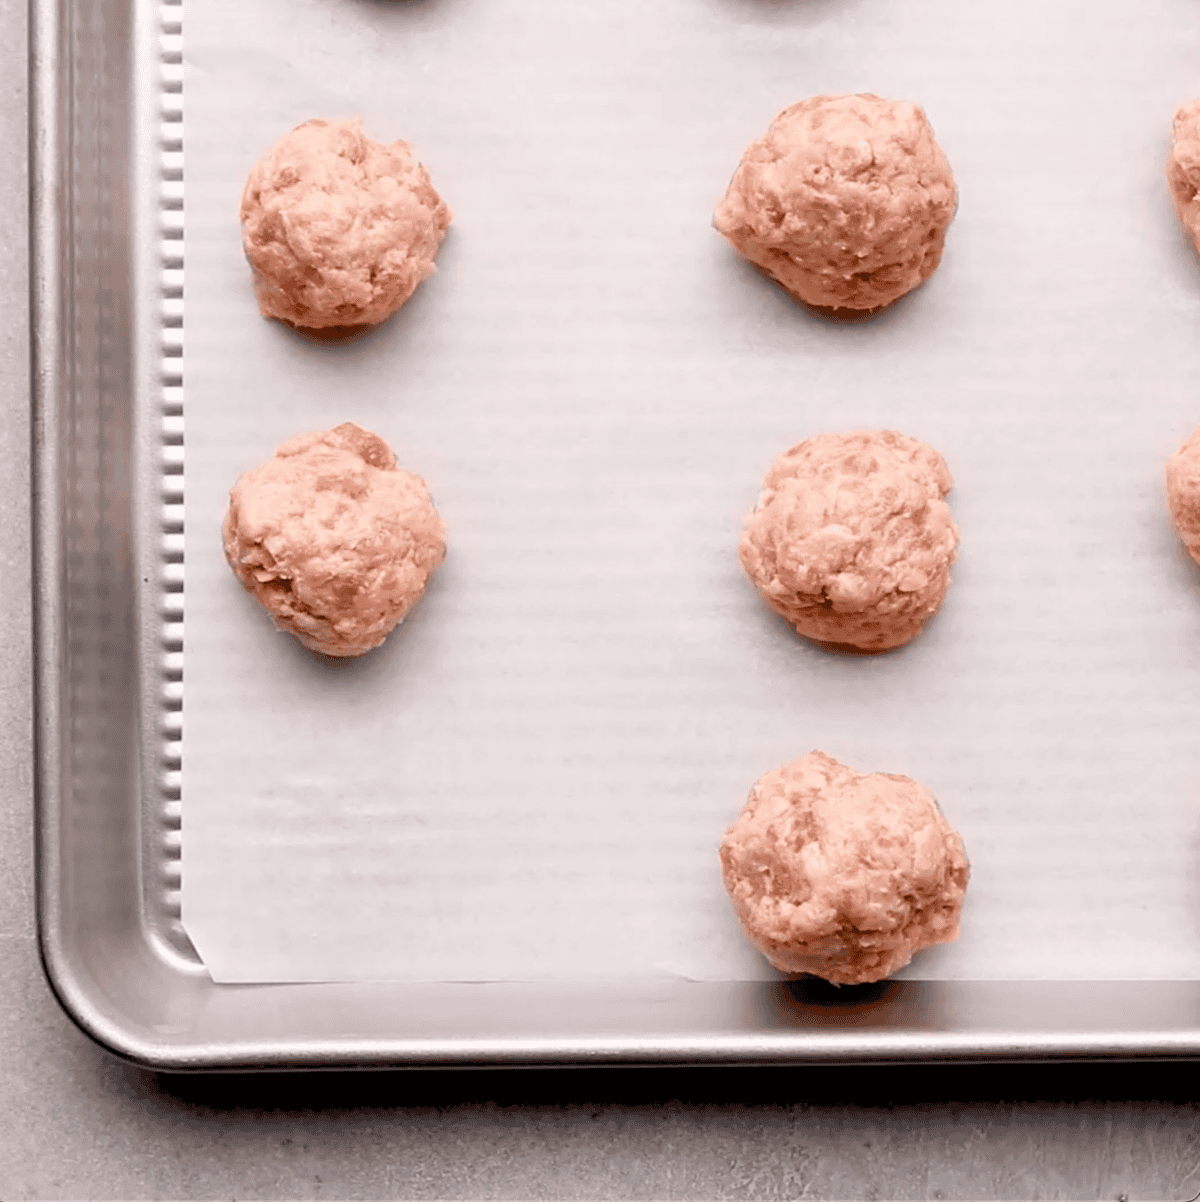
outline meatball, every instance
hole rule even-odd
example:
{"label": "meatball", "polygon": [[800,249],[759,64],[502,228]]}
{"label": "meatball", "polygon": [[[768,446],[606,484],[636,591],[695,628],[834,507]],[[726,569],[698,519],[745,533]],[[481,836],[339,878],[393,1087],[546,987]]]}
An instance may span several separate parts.
{"label": "meatball", "polygon": [[1180,450],[1168,460],[1166,470],[1166,484],[1168,507],[1172,521],[1191,558],[1200,565],[1200,427],[1189,436]]}
{"label": "meatball", "polygon": [[274,458],[245,473],[232,489],[223,531],[226,558],[245,589],[256,597],[280,629],[293,635],[308,649],[335,657],[358,656],[380,645],[421,597],[431,574],[445,555],[445,528],[422,479],[399,468],[395,456],[384,440],[350,422],[333,429],[297,435],[280,446]]}
{"label": "meatball", "polygon": [[929,278],[940,263],[945,236],[956,210],[957,194],[951,170],[922,109],[913,103],[888,101],[872,94],[811,97],[777,115],[764,137],[749,146],[716,213],[713,226],[747,259],[767,272],[800,301],[819,308],[870,310],[890,304]]}
{"label": "meatball", "polygon": [[719,851],[724,883],[750,942],[781,972],[816,975],[836,985],[880,981],[906,966],[917,951],[957,938],[969,866],[961,841],[927,791],[908,777],[888,774],[860,774],[817,750],[758,779],[737,821],[727,830]]}
{"label": "meatball", "polygon": [[1200,251],[1200,98],[1181,107],[1175,115],[1172,145],[1168,161],[1167,176],[1175,206],[1185,230],[1198,251]]}
{"label": "meatball", "polygon": [[757,506],[745,521],[739,549],[740,562],[764,600],[802,635],[824,643],[843,644],[873,652],[896,648],[912,640],[941,605],[950,582],[950,567],[956,555],[959,534],[943,498],[953,483],[943,458],[928,445],[890,430],[814,436],[785,452],[768,471]]}
{"label": "meatball", "polygon": [[244,250],[252,268],[261,313],[301,328],[322,329],[379,324],[400,308],[421,282],[435,271],[434,260],[452,217],[405,142],[379,144],[364,136],[359,120],[335,123],[315,119],[300,125],[278,142],[251,172],[241,199]]}

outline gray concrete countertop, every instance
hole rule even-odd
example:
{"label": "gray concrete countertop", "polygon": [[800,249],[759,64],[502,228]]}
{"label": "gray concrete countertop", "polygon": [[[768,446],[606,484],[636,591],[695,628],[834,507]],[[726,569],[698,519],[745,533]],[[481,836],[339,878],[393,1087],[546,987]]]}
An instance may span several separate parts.
{"label": "gray concrete countertop", "polygon": [[67,1020],[47,986],[38,958],[34,911],[31,789],[26,116],[26,12],[22,0],[0,0],[0,147],[0,293],[15,317],[0,330],[0,609],[7,617],[0,631],[0,1199],[597,1198],[1190,1199],[1200,1192],[1200,1110],[1197,1067],[1104,1065],[730,1070],[515,1072],[162,1078],[128,1067],[100,1051]]}

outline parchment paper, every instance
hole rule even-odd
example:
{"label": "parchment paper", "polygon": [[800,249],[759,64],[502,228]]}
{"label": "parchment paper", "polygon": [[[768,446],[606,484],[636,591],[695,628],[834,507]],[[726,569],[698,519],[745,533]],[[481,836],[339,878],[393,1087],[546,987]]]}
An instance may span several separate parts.
{"label": "parchment paper", "polygon": [[[960,941],[920,956],[901,976],[927,978],[1139,978],[1200,976],[1200,576],[1177,543],[1164,507],[1163,463],[1200,420],[1200,262],[1181,236],[1163,177],[1173,113],[1200,90],[1200,11],[1188,0],[1018,0],[1001,6],[926,0],[200,0],[185,7],[186,493],[183,919],[217,981],[681,976],[712,980],[775,975],[743,941],[721,884],[716,847],[758,775],[816,747],[863,771],[903,772],[926,784],[963,837],[973,866]],[[938,274],[883,316],[856,325],[808,314],[737,257],[709,220],[744,149],[783,107],[810,94],[866,90],[923,104],[956,175],[961,200]],[[883,427],[925,439],[948,459],[962,547],[945,608],[909,648],[878,657],[835,656],[805,643],[760,603],[736,560],[739,527],[774,456],[816,431]],[[380,433],[429,485],[448,526],[449,556],[416,612],[383,648],[355,662],[321,662],[272,627],[223,562],[219,531],[230,485],[292,434],[349,420]],[[370,137],[409,140],[456,216],[435,275],[390,323],[355,344],[317,347],[259,316],[240,242],[238,199],[249,168],[279,136],[312,117],[362,117]]]}

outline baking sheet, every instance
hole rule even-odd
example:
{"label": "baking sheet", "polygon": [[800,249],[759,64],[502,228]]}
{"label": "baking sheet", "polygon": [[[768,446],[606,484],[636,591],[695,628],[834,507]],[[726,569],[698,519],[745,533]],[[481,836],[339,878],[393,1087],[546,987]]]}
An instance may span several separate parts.
{"label": "baking sheet", "polygon": [[[537,4],[529,0],[207,0],[185,10],[186,613],[183,738],[183,922],[216,981],[455,980],[670,976],[744,980],[775,975],[743,942],[721,886],[715,847],[758,774],[817,747],[860,769],[907,773],[931,789],[964,839],[973,867],[960,941],[924,954],[901,976],[926,979],[1200,977],[1200,749],[1194,736],[1200,680],[1200,589],[1164,515],[1162,463],[1200,419],[1200,265],[1181,237],[1162,177],[1173,112],[1199,90],[1200,14],[1184,0],[970,9],[947,1],[716,0]],[[941,268],[927,285],[872,322],[836,325],[804,312],[737,258],[708,222],[742,151],[780,109],[809,94],[862,90],[921,102],[954,169],[961,201]],[[946,607],[910,647],[881,657],[832,656],[803,642],[759,604],[736,559],[738,528],[774,455],[815,431],[895,427],[937,446],[950,465],[962,545]],[[230,484],[291,434],[348,420],[379,432],[429,485],[449,528],[449,556],[417,611],[383,648],[355,663],[321,663],[272,628],[224,565],[218,533]],[[456,217],[438,268],[395,320],[355,344],[319,348],[258,316],[240,244],[236,206],[249,166],[286,130],[311,117],[362,117],[371,137],[410,140]]]}

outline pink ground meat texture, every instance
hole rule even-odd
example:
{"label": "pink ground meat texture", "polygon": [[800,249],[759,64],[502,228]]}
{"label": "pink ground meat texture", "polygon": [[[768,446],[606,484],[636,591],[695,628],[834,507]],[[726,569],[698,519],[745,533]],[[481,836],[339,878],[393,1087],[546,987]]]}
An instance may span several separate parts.
{"label": "pink ground meat texture", "polygon": [[872,94],[811,97],[785,110],[774,120],[765,136],[749,146],[714,217],[714,225],[741,253],[805,303],[822,308],[868,310],[888,305],[929,278],[940,263],[947,229],[956,211],[957,193],[951,170],[922,109],[913,103],[888,101]]}
{"label": "pink ground meat texture", "polygon": [[748,938],[776,969],[789,974],[813,974],[837,985],[880,981],[906,966],[917,951],[957,938],[969,867],[962,843],[927,790],[907,777],[884,774],[861,775],[822,753],[815,751],[757,780],[737,822],[727,831],[719,851],[725,886]]}
{"label": "pink ground meat texture", "polygon": [[1174,119],[1174,137],[1168,163],[1168,180],[1176,208],[1184,228],[1196,248],[1200,253],[1200,99],[1196,99],[1179,109]]}
{"label": "pink ground meat texture", "polygon": [[292,634],[308,649],[335,657],[358,656],[380,645],[421,597],[431,574],[445,556],[445,526],[434,507],[424,481],[398,467],[394,453],[382,439],[350,422],[328,431],[300,434],[282,445],[271,460],[245,473],[232,489],[223,531],[226,558],[242,584],[264,607],[279,629]]}
{"label": "pink ground meat texture", "polygon": [[1168,460],[1166,471],[1166,482],[1168,506],[1172,521],[1191,558],[1200,564],[1200,427],[1187,440],[1177,453]]}
{"label": "pink ground meat texture", "polygon": [[390,317],[435,270],[434,261],[452,217],[406,143],[379,144],[364,136],[359,120],[337,123],[315,120],[302,124],[278,142],[250,174],[240,203],[244,246],[262,313],[302,328],[323,329],[377,324]]}
{"label": "pink ground meat texture", "polygon": [[757,507],[745,521],[739,549],[741,564],[764,600],[803,636],[826,643],[851,645],[867,651],[889,650],[911,641],[944,601],[958,544],[958,532],[943,497],[952,485],[943,457],[922,442],[889,430],[842,434],[821,434],[793,447],[775,462],[765,479]]}

